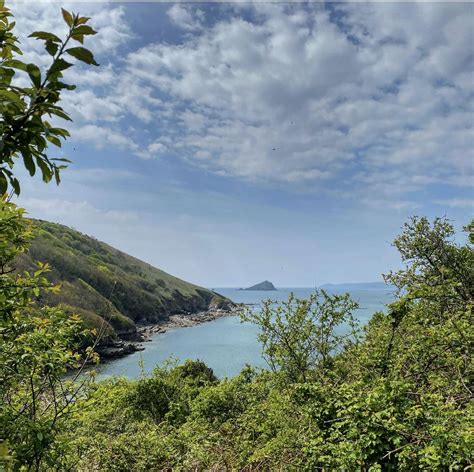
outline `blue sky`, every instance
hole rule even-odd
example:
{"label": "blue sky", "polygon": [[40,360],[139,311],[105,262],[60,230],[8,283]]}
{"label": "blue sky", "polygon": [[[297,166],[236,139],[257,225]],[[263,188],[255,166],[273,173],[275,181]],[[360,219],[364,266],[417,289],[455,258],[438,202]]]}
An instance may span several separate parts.
{"label": "blue sky", "polygon": [[473,217],[473,78],[474,6],[468,3],[329,3],[297,4],[245,3],[234,4],[124,3],[79,3],[37,2],[13,4],[27,58],[48,65],[39,45],[25,36],[33,30],[63,31],[60,5],[89,16],[99,34],[88,42],[101,66],[97,69],[74,67],[67,78],[79,87],[65,96],[64,105],[74,119],[71,140],[56,154],[74,160],[59,187],[43,184],[37,179],[24,179],[21,202],[31,215],[72,226],[182,278],[206,286],[244,286],[269,278],[278,286],[312,286],[316,284],[380,280],[380,274],[400,266],[398,256],[390,244],[409,215],[448,216],[458,228]]}

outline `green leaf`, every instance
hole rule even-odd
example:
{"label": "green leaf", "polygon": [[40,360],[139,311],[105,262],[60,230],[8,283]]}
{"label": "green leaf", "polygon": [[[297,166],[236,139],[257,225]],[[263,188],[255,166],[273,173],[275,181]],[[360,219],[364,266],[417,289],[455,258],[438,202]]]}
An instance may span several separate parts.
{"label": "green leaf", "polygon": [[37,158],[37,163],[41,170],[42,174],[42,178],[45,183],[51,182],[50,181],[52,177],[52,171],[44,159],[40,157]]}
{"label": "green leaf", "polygon": [[60,46],[56,43],[48,40],[45,44],[45,47],[48,53],[52,56],[54,56],[56,53],[59,47]]}
{"label": "green leaf", "polygon": [[20,194],[20,186],[19,182],[17,178],[10,178],[10,182],[16,195],[19,196]]}
{"label": "green leaf", "polygon": [[13,91],[9,90],[0,89],[0,98],[3,97],[4,97],[12,101],[17,102],[23,104],[23,102],[17,93]]}
{"label": "green leaf", "polygon": [[80,17],[78,18],[77,19],[77,25],[81,25],[87,23],[90,19],[90,17]]}
{"label": "green leaf", "polygon": [[6,59],[10,56],[12,48],[8,46],[4,46],[1,52],[2,59]]}
{"label": "green leaf", "polygon": [[47,146],[47,145],[46,141],[41,135],[37,134],[33,137],[33,139],[36,144],[37,150],[41,153]]}
{"label": "green leaf", "polygon": [[28,151],[23,151],[22,153],[24,164],[26,168],[29,172],[30,176],[34,176],[34,175],[36,171],[36,167],[30,152]]}
{"label": "green leaf", "polygon": [[3,62],[2,66],[3,64],[4,67],[8,67],[20,70],[27,72],[27,70],[28,64],[18,60],[10,60]]}
{"label": "green leaf", "polygon": [[52,33],[41,31],[37,31],[29,35],[29,37],[37,38],[38,39],[51,41],[61,43],[61,39],[57,36]]}
{"label": "green leaf", "polygon": [[74,47],[76,48],[71,48],[65,51],[69,54],[79,60],[85,63],[94,65],[98,66],[99,65],[95,60],[92,53],[87,49],[82,47]]}
{"label": "green leaf", "polygon": [[63,71],[72,66],[72,64],[68,62],[61,58],[55,60],[48,72],[48,77],[56,73]]}
{"label": "green leaf", "polygon": [[7,84],[11,83],[11,78],[15,75],[15,71],[12,69],[4,67],[0,67],[0,81]]}
{"label": "green leaf", "polygon": [[3,169],[0,169],[0,195],[6,194],[8,186],[7,180],[3,172]]}
{"label": "green leaf", "polygon": [[72,14],[63,8],[61,8],[62,12],[62,15],[64,20],[68,26],[72,26],[73,22],[73,18]]}
{"label": "green leaf", "polygon": [[61,108],[57,107],[51,108],[50,106],[50,108],[48,111],[49,114],[53,114],[62,118],[68,121],[72,121],[72,120],[67,113],[62,110]]}
{"label": "green leaf", "polygon": [[97,34],[97,30],[96,32],[94,29],[87,25],[82,25],[73,29],[73,35],[93,35]]}
{"label": "green leaf", "polygon": [[41,86],[41,74],[40,70],[36,65],[32,64],[28,64],[27,67],[27,71],[30,78],[34,85],[38,88]]}
{"label": "green leaf", "polygon": [[64,82],[57,82],[56,86],[57,85],[59,89],[75,90],[77,87],[75,85],[63,83]]}
{"label": "green leaf", "polygon": [[53,134],[66,138],[70,136],[70,134],[68,130],[61,128],[50,128],[49,131],[52,135]]}
{"label": "green leaf", "polygon": [[79,34],[74,34],[70,36],[72,37],[71,38],[81,43],[82,45],[84,41],[84,36]]}
{"label": "green leaf", "polygon": [[48,135],[47,138],[47,140],[58,147],[62,147],[62,144],[59,138],[55,137],[57,136]]}
{"label": "green leaf", "polygon": [[54,170],[54,174],[55,180],[57,185],[59,185],[61,181],[60,177],[60,173],[59,168],[55,167]]}

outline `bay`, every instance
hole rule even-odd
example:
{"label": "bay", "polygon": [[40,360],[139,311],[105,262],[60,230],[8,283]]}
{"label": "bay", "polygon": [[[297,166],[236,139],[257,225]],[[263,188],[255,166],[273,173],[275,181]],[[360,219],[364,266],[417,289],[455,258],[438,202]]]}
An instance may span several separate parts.
{"label": "bay", "polygon": [[[187,359],[198,359],[203,361],[214,370],[215,374],[220,377],[237,375],[246,364],[264,368],[268,366],[261,355],[261,348],[257,340],[258,328],[250,323],[241,323],[239,317],[233,315],[191,327],[170,329],[166,332],[154,335],[149,342],[144,343],[145,350],[99,366],[97,370],[97,379],[99,380],[112,376],[124,376],[128,378],[138,378],[142,372],[150,372],[156,366],[162,364],[168,359],[173,358],[181,362]],[[315,288],[280,288],[276,291],[245,291],[234,288],[212,288],[235,302],[250,304],[252,309],[258,310],[262,301],[269,298],[276,301],[286,300],[291,291],[299,298],[307,298]],[[350,289],[349,291],[353,299],[359,302],[360,308],[353,313],[364,325],[376,311],[385,311],[385,305],[393,300],[392,292],[388,289]],[[332,287],[328,292],[337,293],[342,291]]]}

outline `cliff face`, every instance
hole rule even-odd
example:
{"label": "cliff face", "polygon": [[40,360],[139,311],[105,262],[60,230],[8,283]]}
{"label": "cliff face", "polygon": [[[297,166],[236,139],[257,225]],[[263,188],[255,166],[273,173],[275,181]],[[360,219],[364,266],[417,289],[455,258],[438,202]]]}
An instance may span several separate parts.
{"label": "cliff face", "polygon": [[277,290],[271,282],[267,280],[247,288],[241,290],[246,290],[265,291],[273,291]]}
{"label": "cliff face", "polygon": [[135,322],[155,322],[166,319],[171,315],[193,313],[215,308],[231,308],[233,304],[230,300],[214,292],[179,279],[91,237],[59,224],[37,220],[33,223],[37,226],[37,237],[33,240],[29,252],[21,257],[17,264],[17,270],[35,270],[36,261],[46,262],[53,268],[48,277],[53,282],[61,282],[62,288],[58,294],[49,294],[42,302],[54,305],[61,304],[69,311],[76,312],[91,326],[98,326],[104,318],[108,319],[110,336],[130,335],[136,331]]}

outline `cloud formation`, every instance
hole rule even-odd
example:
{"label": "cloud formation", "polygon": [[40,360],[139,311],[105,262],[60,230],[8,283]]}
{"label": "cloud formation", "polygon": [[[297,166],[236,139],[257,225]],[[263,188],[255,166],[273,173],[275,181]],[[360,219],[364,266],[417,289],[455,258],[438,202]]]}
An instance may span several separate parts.
{"label": "cloud formation", "polygon": [[124,80],[166,95],[167,109],[158,107],[156,114],[161,125],[161,139],[176,143],[171,149],[176,155],[194,164],[224,175],[257,181],[281,182],[315,188],[332,187],[336,181],[342,191],[379,192],[381,196],[394,197],[434,184],[459,183],[472,171],[473,147],[472,120],[473,106],[472,45],[474,41],[470,5],[450,4],[348,4],[327,9],[261,4],[253,7],[251,20],[237,11],[179,44],[152,43],[129,55]]}
{"label": "cloud formation", "polygon": [[[473,184],[473,51],[472,4],[437,3],[412,3],[279,5],[267,4],[222,6],[220,16],[193,5],[172,5],[167,12],[171,22],[186,33],[179,42],[150,42],[126,53],[122,59],[114,60],[114,51],[132,36],[123,6],[99,4],[90,7],[94,25],[99,31],[92,48],[111,62],[98,69],[77,77],[82,90],[69,95],[65,103],[73,110],[77,139],[95,142],[98,147],[115,146],[143,158],[173,157],[221,176],[313,192],[325,192],[369,202],[376,193],[380,202],[404,209],[418,204],[411,201],[410,193],[435,186],[465,187]],[[44,8],[37,23],[26,7],[17,7],[25,29],[56,29],[51,6],[40,5]]]}

